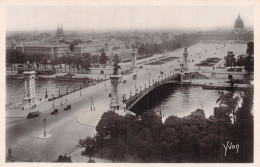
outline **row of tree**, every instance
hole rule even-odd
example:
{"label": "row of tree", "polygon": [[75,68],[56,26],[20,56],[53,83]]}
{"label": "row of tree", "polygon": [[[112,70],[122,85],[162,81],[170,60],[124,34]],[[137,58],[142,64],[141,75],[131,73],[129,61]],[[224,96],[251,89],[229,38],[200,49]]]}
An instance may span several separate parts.
{"label": "row of tree", "polygon": [[170,51],[183,47],[192,45],[198,42],[199,41],[199,37],[198,34],[181,34],[175,36],[175,39],[167,40],[163,40],[162,44],[152,43],[148,42],[144,44],[136,41],[135,46],[138,50],[138,54],[141,55],[145,55],[143,54],[150,55],[151,55],[159,53],[163,53],[166,51]]}
{"label": "row of tree", "polygon": [[[219,100],[218,98],[219,107],[215,108],[215,114],[206,119],[204,110],[198,109],[187,116],[182,118],[175,116],[169,116],[163,124],[161,117],[157,115],[154,111],[144,111],[140,117],[132,115],[121,116],[114,112],[110,111],[104,113],[96,128],[97,133],[95,137],[88,137],[79,141],[79,145],[84,148],[82,154],[90,157],[97,153],[107,158],[111,158],[112,161],[126,160],[130,157],[135,162],[221,162],[253,162],[253,116],[252,112],[253,102],[253,90],[250,86],[245,92],[235,96],[235,87],[227,91],[223,91],[219,92]],[[239,145],[239,149],[229,149],[226,151],[224,145],[232,142],[235,146]],[[241,106],[237,105],[240,98],[242,102]],[[233,124],[231,118],[235,118]]]}
{"label": "row of tree", "polygon": [[[13,68],[13,65],[18,64],[25,64],[27,63],[31,64],[36,63],[38,69],[41,65],[44,65],[46,69],[46,65],[50,64],[53,66],[58,65],[65,64],[69,65],[69,67],[72,65],[76,65],[79,70],[79,66],[80,67],[88,69],[91,65],[92,64],[98,64],[98,63],[102,64],[106,64],[109,59],[104,51],[101,54],[101,56],[93,55],[88,54],[90,53],[84,53],[81,55],[69,56],[64,56],[60,57],[52,58],[48,55],[41,53],[39,53],[27,54],[19,50],[13,49],[7,49],[6,52],[6,63],[12,66]],[[113,58],[113,60],[120,61],[119,57],[120,56],[116,55]]]}
{"label": "row of tree", "polygon": [[243,55],[239,55],[236,60],[235,54],[231,51],[228,51],[227,54],[228,55],[224,57],[225,61],[225,65],[229,67],[233,68],[233,66],[244,66],[244,68],[249,74],[254,71],[254,44],[253,42],[249,42],[246,50],[247,56]]}

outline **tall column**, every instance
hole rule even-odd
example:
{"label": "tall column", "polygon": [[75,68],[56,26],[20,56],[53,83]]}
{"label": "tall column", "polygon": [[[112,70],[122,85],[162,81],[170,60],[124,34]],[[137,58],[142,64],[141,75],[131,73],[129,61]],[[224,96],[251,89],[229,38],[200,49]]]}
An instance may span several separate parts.
{"label": "tall column", "polygon": [[183,55],[183,69],[184,71],[188,71],[188,62],[187,58],[188,58],[187,48],[183,48],[185,49]]}
{"label": "tall column", "polygon": [[137,61],[136,60],[137,52],[133,51],[131,54],[132,62],[132,68],[137,68]]}
{"label": "tall column", "polygon": [[35,85],[35,76],[36,72],[34,71],[26,71],[22,74],[25,76],[26,76],[25,83],[25,95],[22,106],[24,108],[29,108],[35,105],[36,103]]}
{"label": "tall column", "polygon": [[119,75],[113,75],[110,77],[111,81],[111,100],[110,107],[111,111],[115,111],[121,109],[122,101],[121,96],[121,92],[120,88],[122,79],[122,77],[119,73]]}

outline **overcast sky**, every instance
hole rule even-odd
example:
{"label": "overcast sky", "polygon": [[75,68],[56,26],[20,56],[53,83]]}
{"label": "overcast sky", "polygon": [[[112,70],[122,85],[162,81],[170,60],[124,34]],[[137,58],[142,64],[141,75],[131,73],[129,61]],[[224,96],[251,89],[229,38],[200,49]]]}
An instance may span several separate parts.
{"label": "overcast sky", "polygon": [[72,7],[66,6],[8,6],[6,13],[6,30],[10,31],[17,30],[56,30],[59,23],[62,24],[64,30],[117,30],[128,29],[132,30],[145,29],[189,29],[191,28],[201,30],[216,28],[233,28],[235,20],[239,13],[246,27],[253,27],[253,18],[254,14],[253,7],[247,6],[92,6],[84,7],[76,6]]}

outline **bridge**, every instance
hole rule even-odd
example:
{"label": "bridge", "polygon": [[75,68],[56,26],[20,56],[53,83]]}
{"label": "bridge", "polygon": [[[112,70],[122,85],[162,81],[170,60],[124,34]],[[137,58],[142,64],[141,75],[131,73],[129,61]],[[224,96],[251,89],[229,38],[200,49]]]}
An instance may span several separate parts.
{"label": "bridge", "polygon": [[[145,88],[143,90],[139,89],[141,90],[137,93],[136,91],[135,95],[131,96],[133,95],[130,93],[130,97],[128,99],[124,99],[123,101],[126,105],[126,109],[129,110],[140,100],[146,95],[150,92],[156,88],[161,86],[165,84],[172,83],[180,83],[180,81],[178,81],[179,76],[181,75],[180,73],[176,73],[176,74],[169,75],[164,78],[160,80],[159,81],[160,76],[159,78],[158,76],[158,81],[153,81],[152,85],[148,85],[147,88],[145,84]],[[162,76],[164,75],[159,75]]]}

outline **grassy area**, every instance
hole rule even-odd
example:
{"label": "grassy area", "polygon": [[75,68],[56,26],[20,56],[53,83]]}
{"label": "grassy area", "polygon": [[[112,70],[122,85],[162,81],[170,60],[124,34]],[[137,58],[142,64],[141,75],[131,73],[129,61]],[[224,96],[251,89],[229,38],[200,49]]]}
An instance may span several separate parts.
{"label": "grassy area", "polygon": [[166,57],[168,58],[164,58],[153,62],[151,62],[144,65],[158,65],[165,64],[166,63],[174,60],[179,58],[181,57]]}
{"label": "grassy area", "polygon": [[217,58],[213,57],[214,58],[208,58],[205,60],[204,60],[197,64],[194,65],[198,66],[213,66],[221,60],[221,58]]}
{"label": "grassy area", "polygon": [[[146,58],[154,56],[152,55],[148,55],[144,56],[141,56],[137,57],[137,60],[140,60]],[[125,59],[127,60],[123,60],[120,62],[126,63],[131,61],[131,59]]]}

